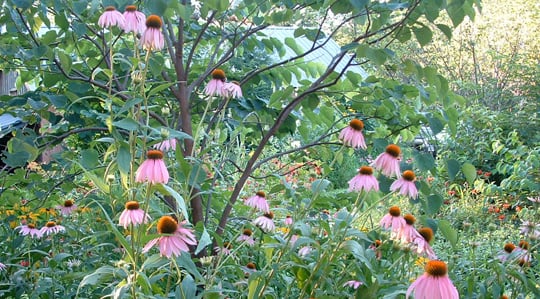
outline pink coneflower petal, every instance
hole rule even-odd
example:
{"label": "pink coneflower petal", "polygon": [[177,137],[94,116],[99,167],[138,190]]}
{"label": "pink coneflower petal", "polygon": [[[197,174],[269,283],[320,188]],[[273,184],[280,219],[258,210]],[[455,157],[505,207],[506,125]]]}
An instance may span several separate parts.
{"label": "pink coneflower petal", "polygon": [[146,27],[145,22],[147,17],[141,12],[136,10],[136,6],[132,5],[128,5],[123,15],[125,21],[123,29],[126,33],[132,32],[141,34],[145,31]]}
{"label": "pink coneflower petal", "polygon": [[163,160],[163,153],[158,150],[150,150],[147,155],[148,159],[145,160],[139,167],[136,172],[136,176],[135,178],[136,182],[149,182],[153,184],[159,183],[166,184],[169,179],[169,174],[166,166]]}
{"label": "pink coneflower petal", "polygon": [[128,201],[125,206],[125,210],[121,214],[119,218],[119,224],[125,228],[127,228],[131,225],[138,225],[146,223],[150,220],[150,216],[143,211],[143,210],[139,208],[139,203],[135,201]]}
{"label": "pink coneflower petal", "polygon": [[399,177],[400,173],[400,165],[399,167],[401,150],[397,145],[392,144],[386,147],[385,152],[379,155],[372,164],[374,168],[382,172],[385,176],[390,177],[394,176]]}
{"label": "pink coneflower petal", "polygon": [[159,50],[163,49],[164,45],[164,37],[161,31],[161,27],[162,23],[160,17],[155,15],[150,15],[146,21],[146,29],[141,37],[140,43],[143,48],[150,51],[155,50]]}
{"label": "pink coneflower petal", "polygon": [[376,178],[373,174],[373,169],[368,166],[363,166],[359,169],[359,173],[349,181],[349,187],[348,192],[356,191],[360,192],[363,190],[367,192],[371,190],[379,191],[379,184]]}
{"label": "pink coneflower petal", "polygon": [[268,213],[270,212],[268,202],[267,202],[265,193],[259,190],[256,194],[248,198],[245,202],[246,205],[255,208],[264,213]]}
{"label": "pink coneflower petal", "polygon": [[447,266],[443,261],[433,260],[427,263],[425,268],[426,272],[414,281],[407,290],[406,294],[406,298],[409,298],[412,293],[414,293],[414,299],[459,299],[459,295],[455,287],[447,275]]}
{"label": "pink coneflower petal", "polygon": [[407,170],[408,171],[404,171],[401,178],[392,183],[391,187],[390,185],[390,190],[394,192],[398,191],[401,195],[408,196],[412,198],[416,198],[418,196],[418,192],[416,186],[414,182],[415,180],[415,175],[413,171]]}
{"label": "pink coneflower petal", "polygon": [[354,148],[360,148],[365,149],[367,148],[362,131],[364,127],[364,123],[360,120],[354,118],[349,124],[349,126],[345,128],[340,132],[339,139],[342,140],[345,145],[350,146]]}
{"label": "pink coneflower petal", "polygon": [[103,28],[108,28],[114,26],[121,27],[119,28],[124,28],[125,24],[125,21],[124,16],[113,7],[109,5],[105,10],[98,20],[98,25],[102,27]]}

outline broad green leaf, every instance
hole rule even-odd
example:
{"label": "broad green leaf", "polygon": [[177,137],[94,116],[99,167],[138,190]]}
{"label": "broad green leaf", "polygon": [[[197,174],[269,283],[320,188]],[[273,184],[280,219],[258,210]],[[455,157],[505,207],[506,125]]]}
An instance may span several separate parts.
{"label": "broad green leaf", "polygon": [[450,181],[453,181],[458,173],[460,169],[460,164],[457,160],[453,159],[448,159],[450,160],[446,160],[446,162],[447,170]]}
{"label": "broad green leaf", "polygon": [[95,168],[98,164],[99,155],[97,151],[93,149],[89,148],[91,149],[86,149],[82,151],[81,152],[81,156],[80,163],[84,169],[91,169]]}
{"label": "broad green leaf", "polygon": [[468,163],[464,163],[461,168],[464,175],[468,183],[472,185],[474,182],[476,178],[477,173],[475,168],[472,164]]}
{"label": "broad green leaf", "polygon": [[195,254],[197,254],[207,247],[207,246],[212,244],[212,241],[210,236],[205,227],[203,231],[203,232],[199,240],[198,239],[198,244],[196,250],[195,249]]}
{"label": "broad green leaf", "polygon": [[197,298],[196,294],[197,288],[197,286],[194,280],[191,275],[186,275],[184,279],[182,280],[181,284],[177,286],[176,293],[176,298],[184,299],[188,299]]}
{"label": "broad green leaf", "polygon": [[458,237],[457,231],[455,230],[447,220],[439,220],[438,223],[438,227],[441,232],[445,238],[449,241],[453,248],[457,245]]}
{"label": "broad green leaf", "polygon": [[187,209],[184,198],[177,192],[173,189],[167,185],[160,184],[155,186],[159,189],[163,188],[165,190],[164,194],[167,195],[173,196],[177,203],[178,207],[181,211],[183,215],[185,220],[189,222],[189,217]]}
{"label": "broad green leaf", "polygon": [[117,158],[118,167],[121,172],[125,174],[126,174],[130,173],[131,167],[131,154],[129,145],[125,142],[121,142],[118,149]]}
{"label": "broad green leaf", "polygon": [[121,271],[117,271],[115,267],[107,265],[106,265],[97,269],[93,272],[87,275],[83,278],[79,284],[79,288],[89,285],[95,285],[103,281],[110,281]]}
{"label": "broad green leaf", "polygon": [[449,40],[452,38],[452,30],[449,26],[442,24],[438,24],[436,25],[440,31],[442,31]]}
{"label": "broad green leaf", "polygon": [[433,194],[427,197],[427,212],[430,214],[436,214],[439,210],[443,203],[443,199],[444,200],[442,196],[438,194]]}
{"label": "broad green leaf", "polygon": [[315,194],[317,194],[323,192],[329,186],[331,182],[325,179],[320,179],[313,181],[311,187],[311,191]]}
{"label": "broad green leaf", "polygon": [[429,171],[435,168],[435,159],[434,159],[432,154],[428,152],[415,151],[413,154],[414,156],[415,162],[416,162],[419,169],[423,171]]}
{"label": "broad green leaf", "polygon": [[413,27],[413,31],[415,35],[416,39],[417,39],[421,46],[424,46],[431,42],[433,35],[432,31],[426,26],[423,25],[419,27]]}
{"label": "broad green leaf", "polygon": [[248,288],[248,299],[254,299],[259,298],[258,296],[263,283],[263,278],[262,278],[258,275],[251,275],[249,279]]}
{"label": "broad green leaf", "polygon": [[139,125],[140,124],[133,119],[129,118],[127,118],[121,119],[123,120],[113,122],[112,125],[119,128],[129,131],[134,131],[138,129]]}
{"label": "broad green leaf", "polygon": [[356,9],[361,10],[365,9],[369,1],[367,0],[349,0],[350,2]]}
{"label": "broad green leaf", "polygon": [[161,84],[160,84],[153,86],[149,92],[148,93],[147,97],[150,97],[166,89],[175,84],[177,83],[173,82],[171,83],[169,82]]}
{"label": "broad green leaf", "polygon": [[177,258],[177,263],[189,273],[199,281],[203,281],[204,279],[197,269],[197,267],[192,260],[191,257],[190,253],[185,252],[181,252],[183,253]]}

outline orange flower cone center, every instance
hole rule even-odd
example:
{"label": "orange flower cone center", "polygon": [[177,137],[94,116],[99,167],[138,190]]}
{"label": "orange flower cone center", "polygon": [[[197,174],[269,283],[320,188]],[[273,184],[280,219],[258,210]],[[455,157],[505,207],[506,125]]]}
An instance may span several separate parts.
{"label": "orange flower cone center", "polygon": [[130,5],[126,6],[125,10],[129,12],[133,12],[137,10],[137,7],[134,5]]}
{"label": "orange flower cone center", "polygon": [[261,191],[257,191],[259,192],[256,192],[256,195],[260,197],[266,197],[266,196],[265,192]]}
{"label": "orange flower cone center", "polygon": [[66,200],[64,203],[64,207],[72,207],[74,203],[72,200]]}
{"label": "orange flower cone center", "polygon": [[140,206],[138,202],[134,201],[129,201],[125,204],[125,208],[128,210],[135,210],[139,209]]}
{"label": "orange flower cone center", "polygon": [[47,222],[45,226],[51,228],[56,226],[56,223],[54,221],[50,221],[48,222]]}
{"label": "orange flower cone center", "polygon": [[28,224],[27,227],[31,229],[35,229],[36,228],[34,224]]}
{"label": "orange flower cone center", "polygon": [[425,269],[425,270],[429,275],[438,277],[443,276],[447,274],[447,264],[442,261],[435,260],[431,260],[426,264]]}
{"label": "orange flower cone center", "polygon": [[175,219],[170,216],[163,216],[163,218],[162,216],[158,222],[157,227],[157,229],[158,233],[163,234],[172,234],[177,231],[178,225],[178,224]]}
{"label": "orange flower cone center", "polygon": [[506,245],[505,243],[504,250],[508,253],[514,252],[512,251],[515,249],[515,245],[511,243],[507,243]]}
{"label": "orange flower cone center", "polygon": [[273,212],[268,212],[270,213],[265,213],[264,215],[266,218],[273,219],[274,215]]}
{"label": "orange flower cone center", "polygon": [[400,216],[401,212],[400,208],[396,206],[391,206],[389,210],[389,214],[395,217],[396,217]]}
{"label": "orange flower cone center", "polygon": [[398,158],[401,152],[400,147],[394,144],[392,144],[387,146],[385,152],[392,156],[396,158]]}
{"label": "orange flower cone center", "polygon": [[220,70],[219,68],[212,71],[211,75],[213,79],[224,80],[226,79],[225,73],[221,68]]}
{"label": "orange flower cone center", "polygon": [[252,235],[252,231],[249,229],[244,229],[243,231],[243,235],[250,236]]}
{"label": "orange flower cone center", "polygon": [[157,150],[149,150],[147,153],[147,158],[150,159],[156,160],[163,159],[163,153],[161,151]]}
{"label": "orange flower cone center", "polygon": [[521,248],[527,250],[529,249],[529,243],[527,241],[521,240],[518,245]]}
{"label": "orange flower cone center", "polygon": [[255,270],[256,268],[256,267],[255,263],[251,262],[250,262],[245,266],[249,269]]}
{"label": "orange flower cone center", "polygon": [[110,12],[111,11],[115,11],[116,10],[114,6],[107,6],[105,9],[105,11]]}
{"label": "orange flower cone center", "polygon": [[404,171],[402,175],[403,179],[408,180],[406,181],[411,181],[411,182],[415,180],[415,176],[414,172],[410,170],[405,170],[407,171]]}
{"label": "orange flower cone center", "polygon": [[156,15],[151,15],[147,18],[146,22],[146,26],[151,28],[160,29],[162,25],[162,22],[160,17]]}
{"label": "orange flower cone center", "polygon": [[424,227],[420,229],[419,228],[418,232],[429,244],[433,238],[433,231],[431,228],[427,227]]}
{"label": "orange flower cone center", "polygon": [[373,168],[369,166],[362,166],[359,171],[360,174],[367,175],[372,175],[373,173]]}
{"label": "orange flower cone center", "polygon": [[362,131],[364,127],[364,122],[358,119],[354,119],[350,121],[349,126],[352,128],[357,131]]}
{"label": "orange flower cone center", "polygon": [[413,225],[415,223],[416,219],[412,214],[408,214],[404,216],[404,218],[407,224],[409,225]]}

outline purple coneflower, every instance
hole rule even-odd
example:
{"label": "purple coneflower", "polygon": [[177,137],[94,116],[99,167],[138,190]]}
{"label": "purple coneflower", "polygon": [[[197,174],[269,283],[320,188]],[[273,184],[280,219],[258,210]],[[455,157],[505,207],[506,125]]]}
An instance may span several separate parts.
{"label": "purple coneflower", "polygon": [[223,96],[237,99],[242,97],[243,96],[240,84],[236,81],[230,81],[232,82],[227,82],[223,84],[222,90],[222,94]]}
{"label": "purple coneflower", "polygon": [[142,251],[144,253],[148,252],[152,247],[158,244],[159,246],[161,256],[165,256],[168,258],[181,255],[181,252],[189,252],[189,248],[188,245],[196,245],[196,240],[191,230],[183,227],[185,221],[179,224],[175,219],[170,216],[162,216],[157,224],[157,230],[159,234],[167,234],[165,235],[150,241],[145,245]]}
{"label": "purple coneflower", "polygon": [[116,7],[111,6],[107,6],[105,9],[104,13],[99,17],[98,21],[98,25],[102,27],[103,28],[108,28],[113,26],[117,26],[121,28],[124,28],[125,24],[125,20],[123,15],[114,8]]}
{"label": "purple coneflower", "polygon": [[535,196],[537,197],[527,197],[528,200],[534,203],[540,203],[540,196]]}
{"label": "purple coneflower", "polygon": [[394,176],[399,177],[400,173],[400,168],[399,164],[401,151],[400,147],[394,144],[392,144],[387,146],[385,152],[379,155],[375,160],[372,165],[376,169],[382,172],[385,176],[390,177]]}
{"label": "purple coneflower", "polygon": [[125,22],[123,29],[126,33],[132,32],[141,34],[145,31],[146,27],[145,23],[146,17],[144,13],[137,11],[137,7],[134,5],[127,5],[123,14]]}
{"label": "purple coneflower", "polygon": [[162,31],[161,33],[162,22],[160,17],[156,15],[150,15],[146,20],[146,28],[141,38],[140,43],[143,48],[150,51],[155,50],[161,50],[164,46],[164,37]]}
{"label": "purple coneflower", "polygon": [[226,78],[225,73],[223,70],[218,68],[218,69],[213,70],[211,74],[212,78],[207,85],[204,90],[204,93],[209,96],[225,96],[227,95],[224,90],[225,82]]}
{"label": "purple coneflower", "polygon": [[62,215],[67,216],[77,209],[77,204],[76,206],[73,200],[65,200],[63,204],[64,205],[57,205],[56,208],[59,209]]}
{"label": "purple coneflower", "polygon": [[419,236],[413,239],[412,242],[416,248],[417,253],[420,255],[426,255],[429,259],[433,260],[438,259],[434,251],[430,245],[430,243],[433,239],[434,235],[432,229],[428,227],[423,227],[418,230]]}
{"label": "purple coneflower", "polygon": [[41,236],[45,236],[58,233],[61,232],[65,232],[65,227],[61,225],[57,225],[54,221],[48,221],[45,226],[40,229],[40,234]]}
{"label": "purple coneflower", "polygon": [[217,253],[221,253],[225,255],[229,255],[231,252],[232,246],[233,245],[228,242],[223,242],[223,246],[221,247],[216,247],[216,251]]}
{"label": "purple coneflower", "polygon": [[298,252],[298,255],[302,257],[305,257],[311,253],[313,249],[312,248],[311,246],[304,246],[300,248]]}
{"label": "purple coneflower", "polygon": [[171,150],[176,150],[177,142],[178,141],[174,138],[171,138],[158,143],[153,146],[154,148],[164,152]]}
{"label": "purple coneflower", "polygon": [[389,208],[389,213],[384,216],[383,217],[380,222],[381,228],[391,230],[391,233],[393,237],[397,237],[400,233],[405,225],[405,221],[403,217],[401,216],[401,212],[400,208],[396,206],[393,206]]}
{"label": "purple coneflower", "polygon": [[373,168],[368,166],[362,166],[359,170],[358,174],[349,181],[349,187],[348,192],[357,191],[361,192],[363,190],[367,192],[371,190],[379,191],[379,186],[378,182],[376,178],[373,174]]}
{"label": "purple coneflower", "polygon": [[505,244],[502,251],[498,253],[497,258],[498,260],[502,262],[506,262],[510,256],[514,251],[516,248],[516,246],[512,243],[508,243],[506,244]]}
{"label": "purple coneflower", "polygon": [[293,223],[293,219],[291,215],[287,215],[284,221],[284,224],[289,226],[290,225],[294,224]]}
{"label": "purple coneflower", "polygon": [[22,225],[15,228],[15,229],[19,229],[19,233],[24,236],[28,235],[33,238],[39,238],[41,237],[41,233],[39,229],[36,228],[34,224],[28,224],[26,225]]}
{"label": "purple coneflower", "polygon": [[0,264],[0,271],[3,271],[7,269],[7,266],[5,264],[1,263]]}
{"label": "purple coneflower", "polygon": [[415,238],[422,237],[414,227],[414,222],[415,224],[416,219],[412,214],[408,214],[403,217],[405,221],[405,224],[402,229],[399,233],[397,237],[401,242],[406,243],[412,243]]}
{"label": "purple coneflower", "polygon": [[416,177],[415,176],[414,172],[410,170],[405,170],[407,171],[404,171],[401,178],[393,182],[391,186],[390,185],[390,190],[394,192],[398,191],[401,195],[408,196],[414,199],[418,196],[418,192],[416,186],[414,182]]}
{"label": "purple coneflower", "polygon": [[457,290],[447,275],[447,265],[443,261],[435,260],[430,260],[425,267],[425,273],[414,281],[407,290],[406,294],[406,298],[410,297],[411,293],[414,293],[414,299],[458,299],[459,295]]}
{"label": "purple coneflower", "polygon": [[125,205],[125,210],[121,214],[119,218],[119,224],[125,228],[127,228],[131,225],[137,225],[147,223],[151,218],[145,211],[141,209],[139,203],[136,201],[128,201]]}
{"label": "purple coneflower", "polygon": [[257,209],[262,212],[267,213],[270,211],[269,206],[266,199],[266,193],[262,191],[258,191],[255,195],[248,198],[245,202],[246,205]]}
{"label": "purple coneflower", "polygon": [[271,212],[269,212],[264,214],[264,215],[257,218],[253,221],[254,224],[260,228],[265,232],[273,232],[275,229],[275,225],[273,221],[274,214]]}
{"label": "purple coneflower", "polygon": [[360,286],[363,284],[361,281],[353,280],[352,280],[345,282],[343,285],[343,287],[351,287],[356,290]]}
{"label": "purple coneflower", "polygon": [[350,146],[354,148],[360,148],[365,149],[367,148],[364,137],[362,133],[364,126],[364,122],[358,119],[354,119],[350,121],[349,126],[345,128],[340,132],[339,139],[342,140],[345,145]]}
{"label": "purple coneflower", "polygon": [[136,172],[136,182],[143,182],[147,181],[153,184],[157,183],[161,183],[166,184],[169,179],[169,174],[166,166],[163,160],[163,153],[158,150],[149,150],[147,153],[147,158],[139,167]]}
{"label": "purple coneflower", "polygon": [[253,246],[255,242],[252,235],[253,234],[251,229],[244,229],[242,235],[239,236],[236,240],[239,242],[244,242],[249,246]]}

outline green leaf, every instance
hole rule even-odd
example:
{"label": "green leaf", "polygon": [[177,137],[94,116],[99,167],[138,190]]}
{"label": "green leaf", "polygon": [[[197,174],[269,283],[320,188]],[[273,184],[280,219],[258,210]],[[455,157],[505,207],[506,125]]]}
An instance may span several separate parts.
{"label": "green leaf", "polygon": [[198,245],[196,249],[195,254],[197,254],[208,246],[212,244],[212,241],[210,236],[205,227],[199,240]]}
{"label": "green leaf", "polygon": [[350,2],[356,9],[361,10],[365,9],[369,1],[367,0],[350,0]]}
{"label": "green leaf", "polygon": [[138,129],[139,125],[140,124],[133,119],[129,118],[124,118],[124,119],[111,123],[114,125],[113,126],[129,131],[134,131]]}
{"label": "green leaf", "polygon": [[449,26],[442,24],[438,24],[436,25],[440,31],[442,31],[449,40],[452,38],[452,30]]}
{"label": "green leaf", "polygon": [[128,174],[130,172],[131,166],[131,154],[129,145],[125,142],[121,142],[119,148],[118,147],[117,159],[118,167],[120,171],[124,174]]}
{"label": "green leaf", "polygon": [[79,288],[83,287],[87,285],[95,285],[103,281],[110,281],[114,278],[116,271],[117,273],[116,268],[112,266],[107,265],[99,268],[95,271],[87,275],[83,278],[79,284]]}
{"label": "green leaf", "polygon": [[168,82],[166,83],[160,84],[153,87],[151,89],[148,93],[148,97],[150,97],[164,90],[169,88],[171,86],[177,83],[175,82],[171,82],[173,83]]}
{"label": "green leaf", "polygon": [[315,194],[317,194],[323,192],[329,186],[331,182],[329,180],[323,179],[316,179],[318,180],[313,181],[311,187],[311,191]]}
{"label": "green leaf", "polygon": [[468,163],[464,163],[461,168],[464,175],[468,183],[472,185],[474,182],[476,178],[477,173],[475,168],[472,164]]}
{"label": "green leaf", "polygon": [[197,267],[192,260],[191,257],[190,253],[185,252],[181,252],[183,253],[177,258],[178,265],[182,265],[180,266],[185,269],[189,273],[193,276],[199,281],[203,281],[204,279],[200,273],[198,272]]}
{"label": "green leaf", "polygon": [[458,237],[457,231],[455,230],[447,220],[440,220],[439,219],[438,224],[439,229],[445,238],[449,241],[453,248],[457,245]]}
{"label": "green leaf", "polygon": [[33,2],[32,0],[13,0],[13,2],[17,8],[22,9],[20,10],[25,10],[31,7]]}
{"label": "green leaf", "polygon": [[425,46],[426,45],[432,40],[433,35],[432,31],[426,26],[422,25],[419,27],[413,27],[413,34],[414,32],[416,38],[421,46]]}
{"label": "green leaf", "polygon": [[184,198],[177,192],[173,189],[166,185],[160,184],[154,186],[158,189],[164,188],[165,192],[162,192],[163,194],[173,196],[177,203],[178,207],[181,211],[183,215],[185,220],[189,221],[189,217],[187,209]]}
{"label": "green leaf", "polygon": [[457,160],[453,159],[448,159],[450,160],[446,160],[446,162],[447,170],[450,181],[453,181],[458,173],[460,169],[460,164]]}
{"label": "green leaf", "polygon": [[68,74],[70,73],[72,66],[72,61],[71,57],[62,51],[57,51],[57,53],[56,54],[60,62],[61,68]]}
{"label": "green leaf", "polygon": [[465,0],[449,0],[448,3],[447,9],[446,9],[454,27],[455,28],[462,22],[465,16],[465,12],[463,8],[464,4],[465,4]]}
{"label": "green leaf", "polygon": [[435,168],[435,160],[432,155],[431,153],[427,152],[415,151],[413,154],[418,167],[421,171],[427,171],[431,170]]}
{"label": "green leaf", "polygon": [[96,167],[98,164],[99,155],[97,151],[93,149],[86,149],[82,151],[81,150],[81,154],[80,163],[84,169],[91,169]]}
{"label": "green leaf", "polygon": [[439,210],[443,203],[443,199],[444,200],[442,196],[438,194],[433,194],[427,197],[427,212],[430,214],[436,214]]}
{"label": "green leaf", "polygon": [[197,288],[196,284],[194,280],[190,275],[186,275],[182,282],[178,287],[177,285],[176,294],[176,298],[187,299],[197,298],[196,295]]}

